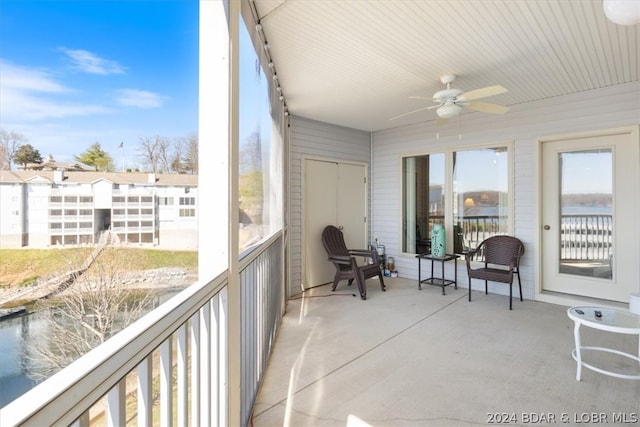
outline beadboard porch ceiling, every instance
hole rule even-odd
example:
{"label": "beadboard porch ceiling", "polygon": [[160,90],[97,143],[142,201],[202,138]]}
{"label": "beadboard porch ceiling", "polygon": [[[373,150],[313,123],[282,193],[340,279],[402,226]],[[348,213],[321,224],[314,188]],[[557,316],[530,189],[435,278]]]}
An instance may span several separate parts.
{"label": "beadboard porch ceiling", "polygon": [[[252,0],[257,13],[289,112],[294,115],[366,131],[374,131],[408,124],[435,120],[436,112],[432,109],[391,121],[391,117],[433,104],[431,100],[408,99],[412,95],[430,97],[444,87],[439,79],[442,74],[453,73],[458,76],[453,86],[465,91],[498,84],[507,88],[509,92],[481,100],[511,106],[537,100],[637,81],[639,76],[640,25],[622,26],[608,21],[604,14],[601,0],[506,0],[502,1],[458,0],[373,1],[353,0]],[[488,113],[464,112],[479,115]]]}

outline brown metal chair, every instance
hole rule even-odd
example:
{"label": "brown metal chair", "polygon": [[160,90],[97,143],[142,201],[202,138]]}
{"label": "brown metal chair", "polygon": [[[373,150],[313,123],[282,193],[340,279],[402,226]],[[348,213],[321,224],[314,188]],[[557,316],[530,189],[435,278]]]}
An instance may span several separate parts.
{"label": "brown metal chair", "polygon": [[[520,295],[520,300],[523,302],[521,282],[519,272],[519,265],[520,259],[524,252],[524,245],[520,240],[512,236],[502,235],[497,235],[485,239],[476,249],[465,252],[465,256],[469,283],[469,301],[471,301],[471,278],[485,280],[485,294],[488,293],[487,281],[499,282],[509,284],[510,292],[510,298],[509,307],[512,311],[512,293],[513,277],[514,273],[517,275]],[[478,268],[472,268],[471,265],[472,258],[477,255],[483,256],[483,266]]]}
{"label": "brown metal chair", "polygon": [[[322,233],[322,243],[328,255],[328,260],[334,264],[336,271],[333,282],[332,292],[336,289],[338,282],[342,280],[348,280],[350,286],[355,278],[361,298],[366,301],[366,279],[373,277],[378,276],[382,291],[386,290],[383,279],[383,274],[378,263],[376,251],[371,250],[347,249],[342,232],[334,226],[330,225],[325,227]],[[370,259],[372,263],[358,265],[356,258],[361,256]]]}

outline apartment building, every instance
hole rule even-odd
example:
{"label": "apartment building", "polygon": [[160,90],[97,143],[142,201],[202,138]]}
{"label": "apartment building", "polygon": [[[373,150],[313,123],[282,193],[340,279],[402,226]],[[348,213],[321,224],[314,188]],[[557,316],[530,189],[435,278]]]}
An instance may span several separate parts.
{"label": "apartment building", "polygon": [[0,248],[30,247],[39,248],[97,243],[104,231],[111,230],[122,243],[155,246],[170,249],[197,249],[197,210],[198,200],[197,175],[138,173],[110,173],[90,171],[38,170],[0,171]]}

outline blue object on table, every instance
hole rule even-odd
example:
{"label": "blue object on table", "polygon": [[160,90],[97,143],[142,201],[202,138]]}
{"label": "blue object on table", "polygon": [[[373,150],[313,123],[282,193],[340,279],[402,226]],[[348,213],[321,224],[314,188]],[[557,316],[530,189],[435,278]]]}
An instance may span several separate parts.
{"label": "blue object on table", "polygon": [[441,257],[445,256],[446,252],[446,241],[445,230],[441,224],[434,224],[431,234],[431,254],[437,257]]}

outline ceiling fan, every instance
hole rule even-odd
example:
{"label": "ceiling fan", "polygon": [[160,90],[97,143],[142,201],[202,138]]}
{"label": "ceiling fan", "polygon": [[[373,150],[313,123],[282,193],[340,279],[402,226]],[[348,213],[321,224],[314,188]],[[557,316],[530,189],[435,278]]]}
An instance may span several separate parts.
{"label": "ceiling fan", "polygon": [[428,109],[435,109],[438,117],[438,124],[444,124],[450,118],[460,115],[465,108],[476,111],[495,114],[505,114],[509,109],[508,107],[501,105],[475,101],[475,100],[507,92],[507,89],[499,85],[491,86],[477,89],[466,92],[456,88],[452,88],[451,83],[457,78],[452,73],[441,76],[440,81],[446,85],[446,89],[441,90],[435,93],[432,98],[417,96],[411,96],[410,99],[431,99],[437,104],[425,107],[402,114],[391,118],[393,120]]}

